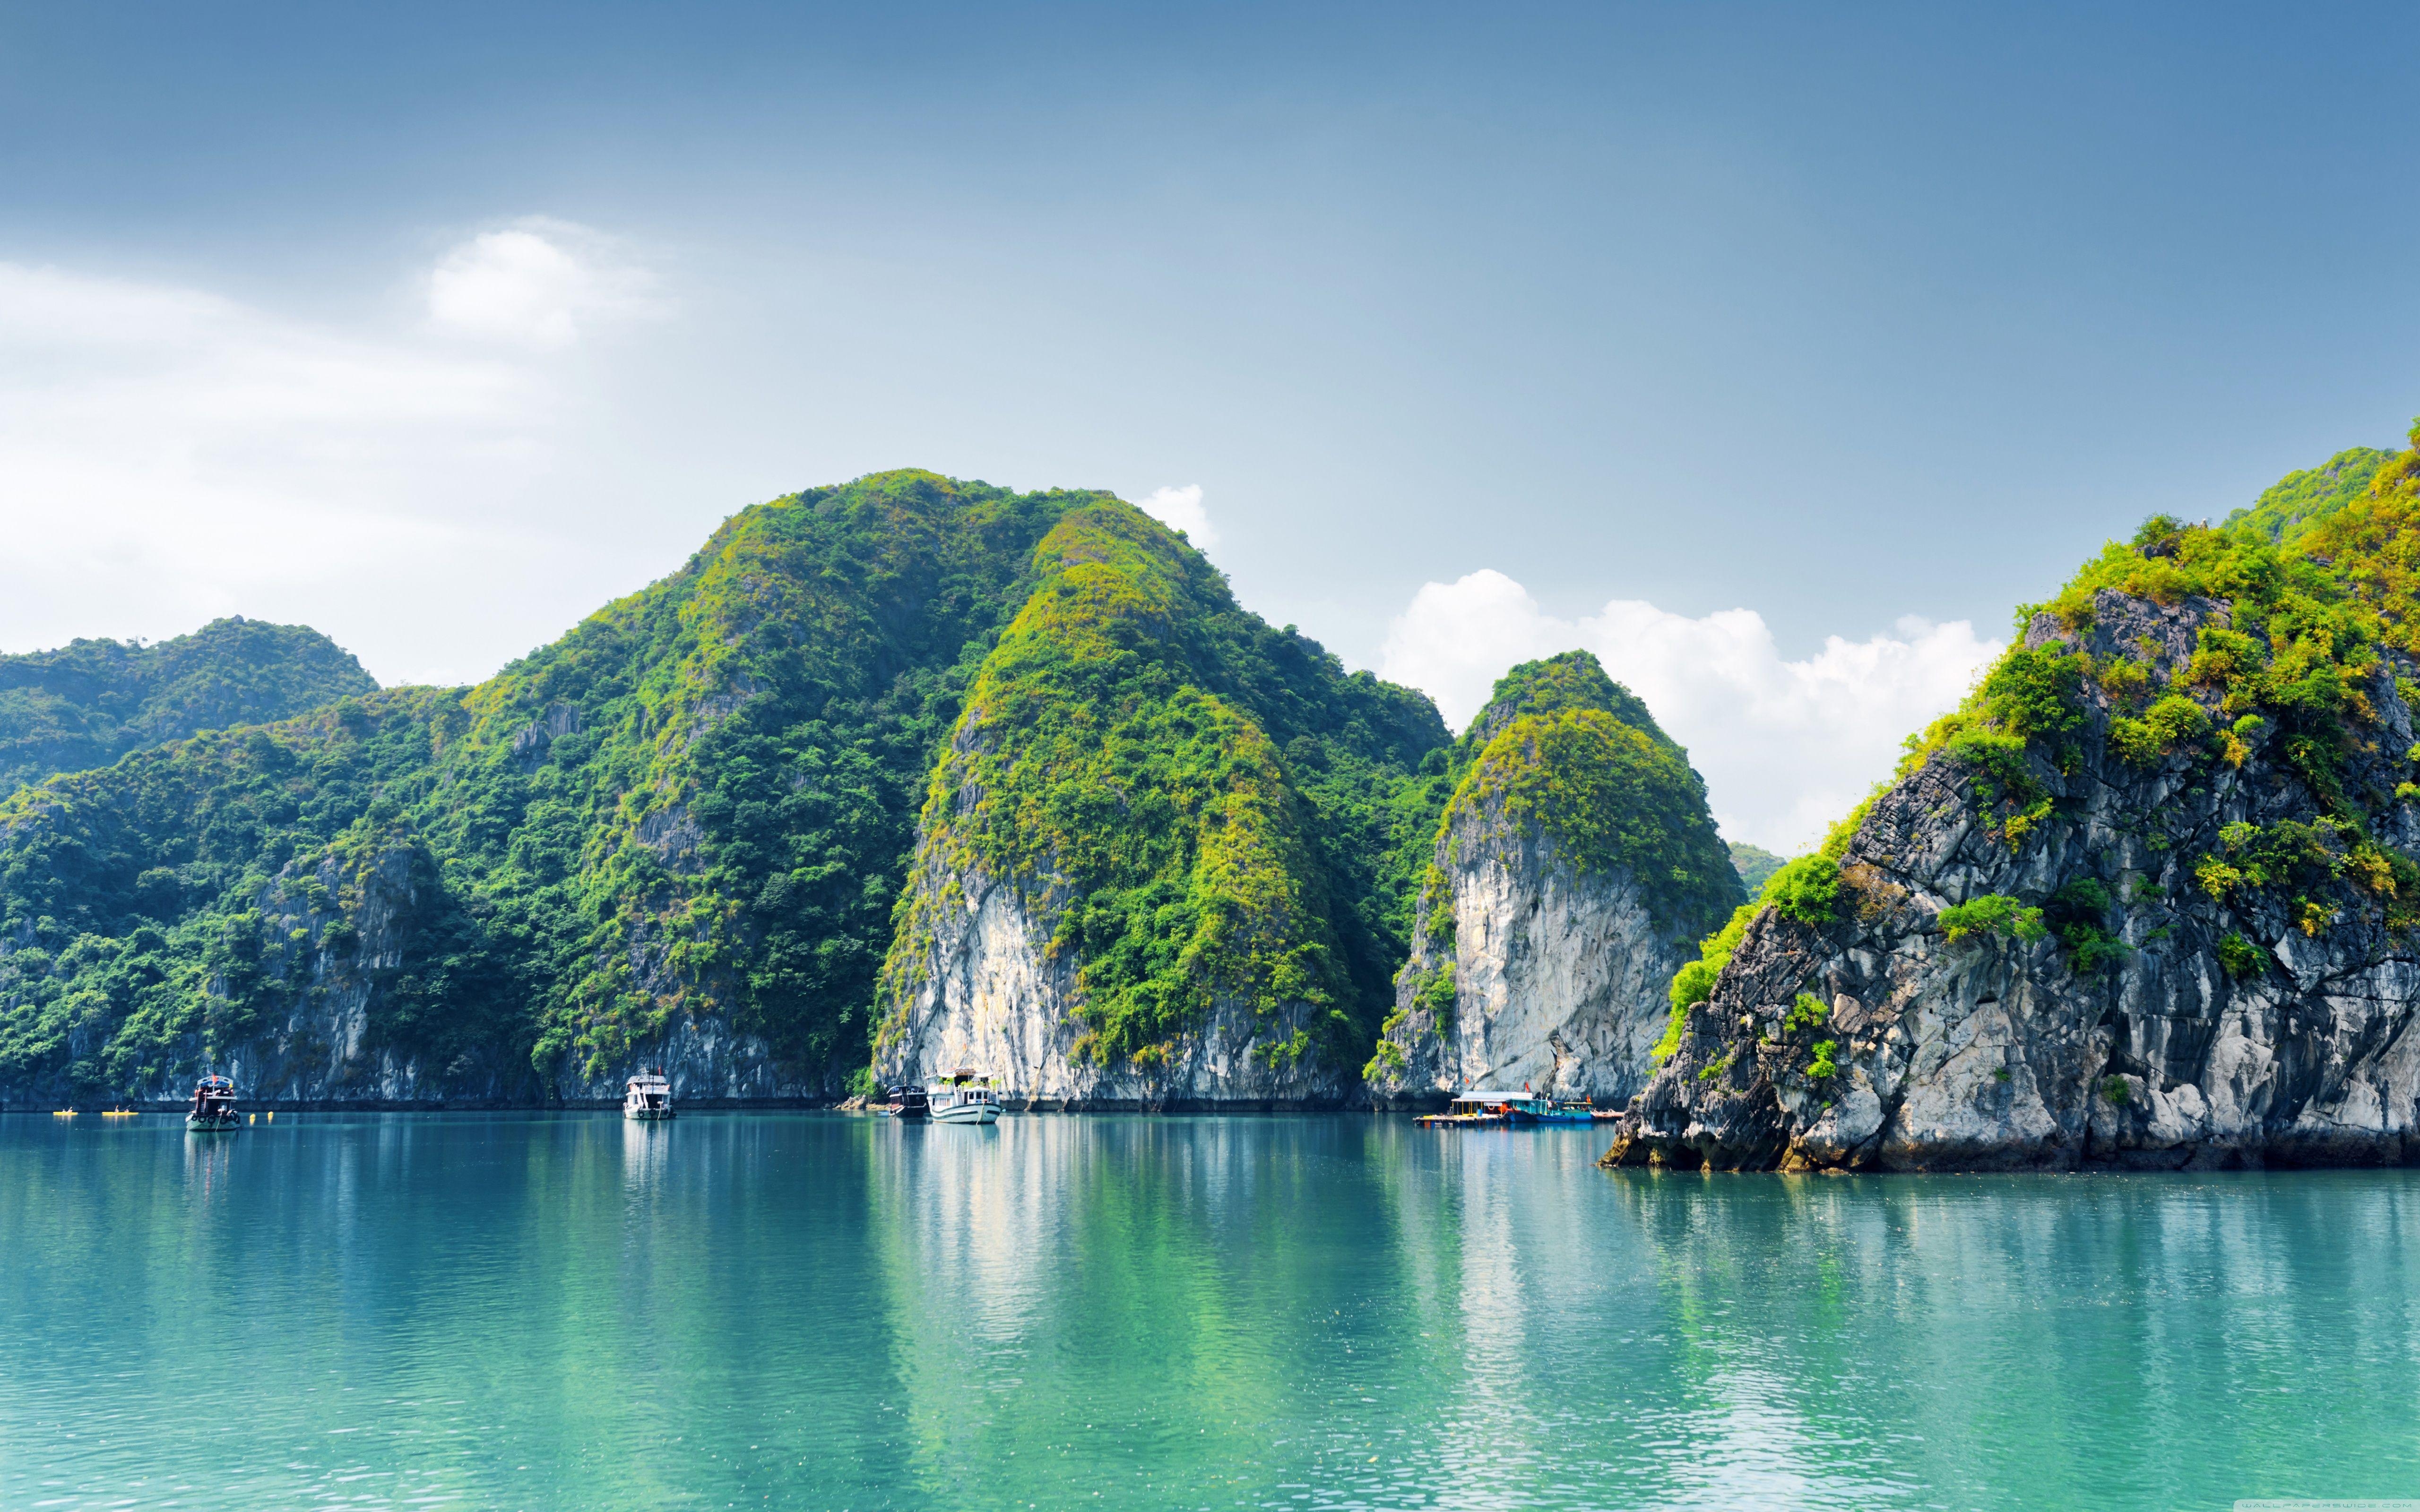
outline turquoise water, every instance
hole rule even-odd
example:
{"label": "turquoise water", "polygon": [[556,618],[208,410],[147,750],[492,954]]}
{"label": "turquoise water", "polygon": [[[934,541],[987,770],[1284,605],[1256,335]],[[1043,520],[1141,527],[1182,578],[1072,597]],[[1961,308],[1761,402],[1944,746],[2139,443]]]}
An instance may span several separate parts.
{"label": "turquoise water", "polygon": [[925,1128],[832,1115],[697,1115],[653,1128],[601,1116],[284,1117],[234,1136],[189,1138],[175,1120],[0,1117],[0,1506],[908,1507],[2222,1507],[2248,1496],[2420,1497],[2420,1178],[2404,1172],[1914,1179],[1714,1177],[1599,1171],[1592,1130],[1431,1134],[1396,1119],[1013,1117],[995,1129]]}

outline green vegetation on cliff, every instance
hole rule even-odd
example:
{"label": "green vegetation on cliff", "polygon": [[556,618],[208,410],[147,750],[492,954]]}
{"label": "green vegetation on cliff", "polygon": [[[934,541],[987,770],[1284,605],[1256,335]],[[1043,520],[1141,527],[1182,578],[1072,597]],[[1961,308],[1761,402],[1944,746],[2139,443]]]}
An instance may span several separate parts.
{"label": "green vegetation on cliff", "polygon": [[1716,980],[1741,944],[1751,922],[1768,908],[1800,923],[1820,924],[1834,918],[1842,882],[1840,859],[1871,801],[1871,797],[1830,830],[1817,852],[1781,863],[1767,874],[1759,889],[1745,902],[1738,903],[1721,928],[1699,942],[1699,956],[1677,971],[1668,988],[1670,1010],[1666,1030],[1650,1054],[1659,1063],[1677,1050],[1689,1008],[1710,997]]}
{"label": "green vegetation on cliff", "polygon": [[[2357,448],[2285,480],[2216,530],[2157,515],[2126,542],[2110,542],[2048,603],[2019,607],[2020,636],[1960,707],[1909,740],[1900,779],[1941,753],[1961,763],[2000,841],[2020,850],[2055,806],[2036,764],[2071,775],[2084,756],[2088,687],[2109,700],[2108,748],[2121,762],[2147,767],[2180,755],[2212,767],[2238,766],[2264,748],[2304,781],[2315,813],[2311,821],[2228,826],[2220,852],[2195,860],[2195,880],[2221,900],[2246,889],[2274,889],[2301,928],[2315,934],[2337,917],[2319,895],[2332,883],[2350,882],[2391,928],[2420,926],[2420,862],[2373,838],[2375,820],[2390,806],[2420,797],[2420,784],[2359,786],[2347,777],[2352,756],[2376,748],[2382,729],[2371,690],[2391,675],[2407,702],[2420,703],[2420,684],[2386,663],[2387,653],[2420,658],[2420,422],[2411,450],[2396,455]],[[1783,868],[1672,982],[1673,1023],[1660,1052],[1670,1054],[1688,1006],[1705,999],[1752,918],[1768,905],[1804,922],[1825,922],[1841,880],[1838,859],[1865,812],[1864,806],[1834,829],[1823,852]],[[2076,971],[2101,970],[2126,953],[2105,926],[2112,899],[2088,878],[2037,901],[1982,898],[1939,916],[1951,936],[2007,929],[2026,937],[2055,932]],[[2095,624],[2103,590],[2171,607],[2200,599],[2226,607],[2223,616],[2199,625],[2191,656],[2160,678],[2151,644],[2097,657],[2069,643]],[[2257,951],[2233,935],[2223,963],[2232,976],[2257,969]],[[2032,647],[2021,636],[2044,612],[2068,635]]]}
{"label": "green vegetation on cliff", "polygon": [[146,645],[105,640],[79,640],[54,651],[0,656],[0,794],[55,774],[108,765],[131,750],[185,738],[200,731],[278,720],[344,698],[374,692],[378,685],[350,656],[314,629],[234,618],[218,619],[191,634]]}
{"label": "green vegetation on cliff", "polygon": [[1625,869],[1637,881],[1650,913],[1665,926],[1691,933],[1736,903],[1742,887],[1706,813],[1704,787],[1682,750],[1651,726],[1643,730],[1600,709],[1571,709],[1518,717],[1490,741],[1454,800],[1553,836],[1563,857],[1581,871],[1601,874]]}
{"label": "green vegetation on cliff", "polygon": [[1606,674],[1592,654],[1576,650],[1515,667],[1498,681],[1490,701],[1455,746],[1443,775],[1452,787],[1437,812],[1421,896],[1431,929],[1445,923],[1445,877],[1435,847],[1447,843],[1457,813],[1491,812],[1554,840],[1563,859],[1586,872],[1629,872],[1657,922],[1690,933],[1708,926],[1742,897],[1738,875],[1707,811],[1703,782],[1640,701]]}
{"label": "green vegetation on cliff", "polygon": [[[2071,764],[2078,689],[2093,679],[2116,704],[2107,737],[2119,758],[2145,766],[2181,751],[2201,762],[2241,765],[2257,745],[2265,747],[2307,783],[2319,811],[2345,827],[2352,874],[2379,878],[2383,896],[2397,897],[2394,876],[2420,882],[2420,871],[2368,841],[2368,817],[2399,799],[2391,792],[2353,790],[2346,777],[2349,757],[2373,743],[2378,714],[2369,690],[2385,671],[2384,653],[2420,651],[2419,579],[2409,567],[2420,547],[2420,502],[2408,453],[2377,471],[2372,488],[2277,547],[2254,532],[2213,531],[2156,516],[2126,544],[2112,543],[2043,609],[2072,633],[2094,623],[2096,594],[2108,589],[2167,606],[2200,598],[2226,605],[2226,618],[2199,626],[2193,654],[2165,687],[2154,687],[2139,663],[2069,652],[2064,642],[2011,651],[1967,706],[1933,727],[1919,748],[1996,740],[2010,765],[2028,748],[2063,768]],[[2036,711],[2058,704],[2057,714],[2022,714],[1992,701],[1993,689],[2016,676],[2022,664],[2035,668]]]}
{"label": "green vegetation on cliff", "polygon": [[242,1041],[288,1001],[283,984],[302,968],[302,952],[286,940],[267,938],[260,908],[270,877],[287,863],[349,850],[399,813],[384,790],[425,765],[427,715],[447,696],[426,688],[372,694],[281,725],[207,733],[179,745],[136,752],[114,767],[55,778],[0,805],[0,887],[8,949],[0,973],[0,1079],[59,1082],[83,1094],[124,1088],[185,1057],[191,1041],[209,1053]]}
{"label": "green vegetation on cliff", "polygon": [[1606,672],[1594,655],[1577,650],[1514,666],[1495,685],[1489,701],[1455,745],[1451,768],[1458,779],[1505,729],[1521,718],[1583,711],[1604,712],[1676,750],[1642,702]]}
{"label": "green vegetation on cliff", "polygon": [[1727,849],[1733,868],[1739,876],[1743,887],[1752,898],[1760,891],[1764,882],[1786,862],[1786,857],[1749,843],[1739,841],[1727,841]]}
{"label": "green vegetation on cliff", "polygon": [[2252,506],[2236,510],[2226,517],[2221,530],[2253,532],[2273,545],[2289,545],[2309,528],[2366,493],[2375,475],[2396,454],[2373,448],[2356,447],[2339,453],[2319,467],[2292,472],[2262,493]]}
{"label": "green vegetation on cliff", "polygon": [[973,774],[1001,803],[958,839],[1007,870],[1078,881],[1057,941],[1082,963],[1102,1057],[1147,1052],[1199,1009],[1204,986],[1259,1000],[1293,993],[1329,1011],[1321,1032],[1366,1038],[1408,928],[1388,853],[1423,761],[1448,739],[1425,698],[1344,671],[1314,643],[1244,613],[1200,554],[1130,507],[1098,492],[1014,492],[908,471],[781,498],[737,514],[683,567],[474,688],[360,690],[304,715],[206,734],[24,790],[0,807],[0,1085],[89,1098],[133,1090],[351,1002],[366,1016],[356,1061],[418,1065],[417,1094],[518,1097],[585,1091],[693,1014],[767,1041],[790,1085],[819,1091],[864,1063],[922,810],[973,685],[984,712],[965,729],[1016,740]]}
{"label": "green vegetation on cliff", "polygon": [[[783,498],[736,515],[680,572],[598,612],[560,640],[473,689],[373,692],[297,719],[211,735],[23,792],[0,810],[0,930],[14,947],[0,972],[0,1080],[120,1088],[133,1068],[219,1055],[282,1011],[367,986],[369,1045],[438,1068],[432,1085],[527,1089],[602,1075],[629,1047],[689,1010],[719,1011],[739,1031],[763,1035],[806,1086],[863,1058],[874,992],[931,758],[991,640],[1027,597],[1032,548],[1067,511],[1104,496],[1008,491],[908,471]],[[338,948],[266,928],[263,910],[334,855],[392,855],[429,885],[380,914],[337,889]],[[402,967],[359,966],[347,930],[391,933]]]}
{"label": "green vegetation on cliff", "polygon": [[[1013,882],[1053,928],[1052,950],[1075,952],[1086,1028],[1078,1051],[1103,1063],[1154,1064],[1224,1002],[1271,1021],[1291,1005],[1309,1006],[1319,1029],[1300,1028],[1279,1053],[1295,1058],[1316,1048],[1348,1064],[1369,1041],[1405,943],[1394,902],[1378,884],[1395,831],[1393,801],[1446,734],[1424,697],[1343,669],[1313,644],[1238,609],[1219,574],[1172,532],[1125,504],[1107,501],[1067,514],[1034,552],[1038,586],[975,678],[960,726],[931,782],[923,822],[931,862],[954,877],[973,869]],[[908,901],[890,968],[894,1012],[905,1014],[931,933],[925,911],[947,903],[920,893]]]}
{"label": "green vegetation on cliff", "polygon": [[[1896,777],[1904,779],[1939,753],[1958,761],[2001,842],[2021,850],[2055,807],[2036,764],[2071,775],[2084,756],[2088,686],[2110,700],[2107,745],[2119,761],[2145,767],[2180,754],[2211,765],[2241,766],[2257,746],[2271,750],[2310,788],[2315,822],[2231,827],[2221,854],[2197,858],[2195,877],[2215,897],[2264,887],[2292,894],[2290,912],[2310,932],[2334,917],[2313,895],[2330,881],[2351,881],[2395,928],[2420,922],[2420,863],[2371,838],[2373,816],[2420,791],[2357,791],[2344,777],[2349,756],[2379,736],[2373,687],[2388,649],[2420,657],[2420,423],[2414,423],[2414,450],[2393,455],[2357,448],[2286,479],[2217,530],[2154,516],[2127,542],[2110,542],[2048,603],[2019,607],[2019,637],[1957,709],[1911,738]],[[1754,918],[1768,906],[1807,924],[1829,921],[1841,880],[1838,861],[1872,799],[1835,827],[1821,852],[1782,867],[1672,981],[1673,1017],[1658,1057],[1673,1052],[1688,1008],[1705,999]],[[1939,922],[1951,936],[2011,931],[2026,939],[2055,932],[2078,972],[2102,969],[2126,951],[2104,926],[2111,899],[2096,883],[2071,885],[2043,899],[1984,898],[1943,912]],[[2094,624],[2104,589],[2170,607],[2203,599],[2226,606],[2225,618],[2199,625],[2192,656],[2160,683],[2149,646],[2097,657],[2069,643]],[[2028,647],[2023,633],[2046,611],[2069,636]],[[2248,971],[2246,949],[2229,947],[2227,970]],[[2406,700],[2420,701],[2420,686],[2404,681]]]}

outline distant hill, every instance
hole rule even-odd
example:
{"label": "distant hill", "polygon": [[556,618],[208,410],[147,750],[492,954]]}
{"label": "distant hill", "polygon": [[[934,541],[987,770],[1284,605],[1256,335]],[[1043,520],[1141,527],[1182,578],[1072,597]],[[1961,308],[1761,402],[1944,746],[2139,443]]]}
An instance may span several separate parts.
{"label": "distant hill", "polygon": [[1757,896],[1767,879],[1785,863],[1786,858],[1754,845],[1738,841],[1728,841],[1727,845],[1730,860],[1748,896]]}
{"label": "distant hill", "polygon": [[2235,510],[2223,523],[2224,530],[2246,529],[2256,531],[2273,544],[2287,544],[2367,491],[2374,475],[2395,454],[2372,448],[2357,447],[2340,452],[2319,467],[2292,472],[2262,493],[2252,507]]}
{"label": "distant hill", "polygon": [[[688,563],[473,688],[394,688],[190,739],[0,797],[0,1103],[181,1099],[196,1068],[235,1063],[246,1097],[292,1103],[610,1103],[633,1067],[661,1066],[683,1100],[814,1100],[870,1081],[885,953],[919,962],[925,935],[966,920],[966,899],[1020,899],[1030,951],[989,959],[1044,971],[1069,1006],[1048,1061],[1153,1079],[1218,1018],[1249,1023],[1250,1058],[1220,1063],[1205,1094],[1260,1098],[1258,1077],[1355,1085],[1388,1006],[1422,869],[1394,853],[1428,851],[1449,735],[1431,703],[1243,610],[1208,561],[1140,510],[1097,491],[1011,491],[908,470],[782,497],[737,514]],[[128,647],[70,648],[108,664]],[[1001,1071],[1004,1049],[959,1063]]]}
{"label": "distant hill", "polygon": [[0,795],[54,774],[107,766],[129,751],[191,736],[198,731],[277,720],[349,696],[375,692],[379,686],[353,656],[315,629],[233,618],[216,620],[192,634],[147,645],[88,638],[51,651],[0,656]]}

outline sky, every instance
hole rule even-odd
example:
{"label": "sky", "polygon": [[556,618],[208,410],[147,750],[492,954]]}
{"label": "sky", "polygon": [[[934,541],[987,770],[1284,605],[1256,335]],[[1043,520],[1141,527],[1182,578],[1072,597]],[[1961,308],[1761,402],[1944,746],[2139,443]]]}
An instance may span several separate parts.
{"label": "sky", "polygon": [[0,9],[0,651],[183,632],[224,613],[318,625],[387,683],[477,680],[678,564],[732,511],[794,489],[908,465],[1016,486],[1106,486],[1188,530],[1254,609],[1434,698],[1459,725],[1512,661],[1585,644],[1690,748],[1727,836],[1798,850],[1888,771],[1902,737],[1957,701],[2026,603],[2150,512],[2214,518],[2349,444],[2395,445],[2419,409],[2406,87],[2420,12],[2378,7],[1593,7],[19,6]]}

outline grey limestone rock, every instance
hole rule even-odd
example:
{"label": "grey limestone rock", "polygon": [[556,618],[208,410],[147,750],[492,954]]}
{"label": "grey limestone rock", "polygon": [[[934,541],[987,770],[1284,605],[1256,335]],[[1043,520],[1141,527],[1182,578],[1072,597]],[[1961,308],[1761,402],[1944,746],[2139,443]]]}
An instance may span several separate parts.
{"label": "grey limestone rock", "polygon": [[1181,1037],[1164,1058],[1103,1065],[1082,1051],[1081,990],[1071,955],[1049,949],[1061,900],[1047,888],[1035,897],[972,866],[956,871],[926,845],[911,881],[932,930],[910,949],[901,1005],[877,1040],[876,1073],[886,1084],[928,1083],[948,1072],[969,1069],[995,1078],[1009,1107],[1063,1110],[1256,1109],[1339,1105],[1353,1090],[1335,1068],[1287,1049],[1316,1011],[1305,1003],[1268,1016],[1222,1001],[1198,1029]]}
{"label": "grey limestone rock", "polygon": [[1474,806],[1456,810],[1435,857],[1448,882],[1450,922],[1433,935],[1429,917],[1419,919],[1412,957],[1397,979],[1398,1000],[1367,1074],[1370,1096],[1380,1106],[1434,1106],[1462,1089],[1520,1089],[1619,1107],[1642,1087],[1652,1069],[1648,1056],[1666,1024],[1668,982],[1695,953],[1695,933],[1657,922],[1627,870],[1595,874],[1571,864],[1550,835],[1511,821],[1499,810]]}
{"label": "grey limestone rock", "polygon": [[[2195,742],[2141,767],[2111,749],[2112,699],[2087,678],[2078,759],[2063,773],[2034,750],[2028,769],[2055,800],[2050,818],[2011,842],[1989,804],[1982,773],[1939,750],[1875,801],[1842,855],[1842,888],[1830,923],[1802,924],[1770,909],[1761,916],[1621,1128],[1607,1161],[1742,1168],[1981,1169],[2403,1163],[2420,1157],[2419,946],[2387,925],[2381,893],[2346,873],[2302,888],[2204,887],[2196,864],[2229,852],[2221,829],[2235,823],[2317,825],[2328,845],[2320,806],[2274,732],[2255,733],[2240,767]],[[2369,795],[2373,838],[2407,852],[2420,843],[2420,811],[2391,795],[2410,772],[2414,717],[2397,686],[2412,669],[2390,652],[2364,691],[2374,713],[2342,767],[2347,790]],[[2037,615],[2026,643],[2074,642],[2099,658],[2132,656],[2149,666],[2156,692],[2190,657],[2200,625],[2225,622],[2226,608],[2202,600],[2166,607],[2104,591],[2080,637]],[[2059,938],[1978,931],[1952,943],[1937,920],[1944,908],[1993,894],[2040,905],[2080,880],[2098,884],[2111,901],[2101,923],[2126,947],[2112,963],[2087,961]],[[1830,1011],[1817,1028],[1789,1022],[1808,997]],[[2216,717],[2217,694],[2178,683],[2166,690],[2192,695]],[[1834,1072],[1819,1076],[1813,1042],[1830,1043]]]}

